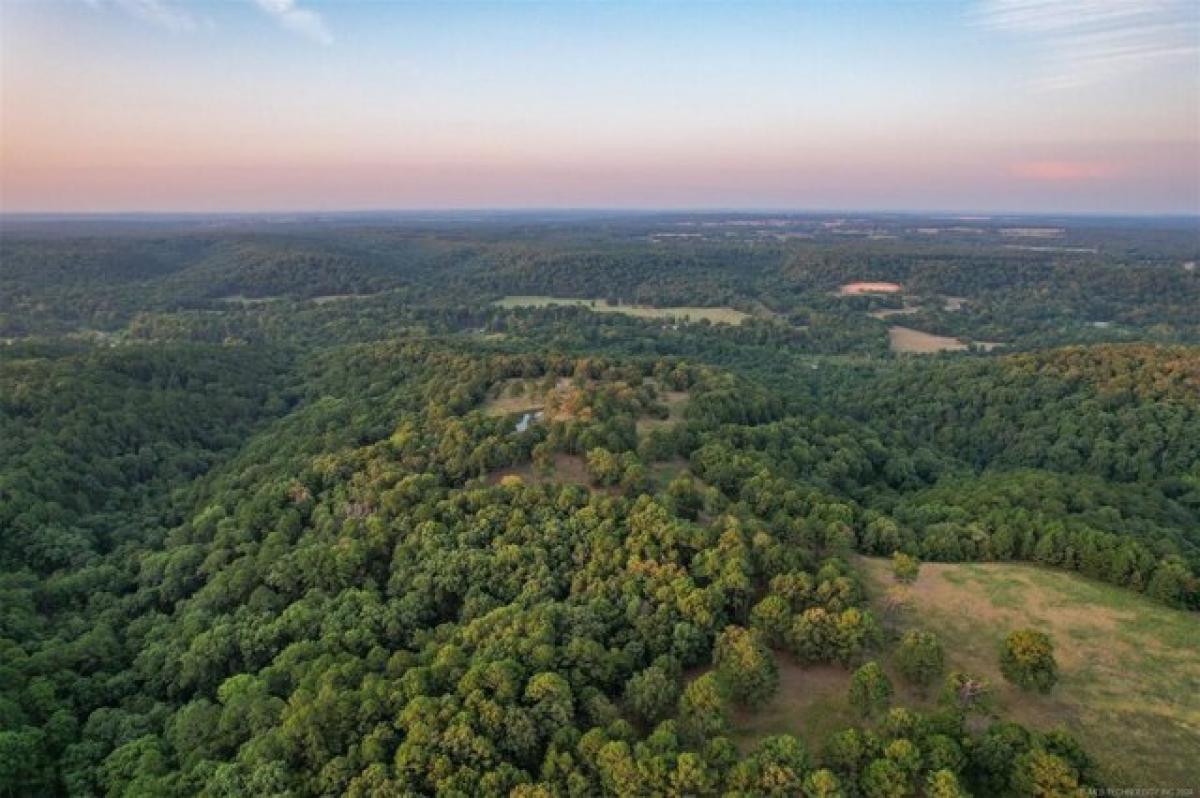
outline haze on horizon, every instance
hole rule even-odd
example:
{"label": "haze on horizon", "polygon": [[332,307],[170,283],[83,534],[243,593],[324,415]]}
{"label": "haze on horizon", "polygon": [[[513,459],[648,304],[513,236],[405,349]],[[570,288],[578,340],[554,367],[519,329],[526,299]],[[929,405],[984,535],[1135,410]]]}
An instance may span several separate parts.
{"label": "haze on horizon", "polygon": [[749,2],[365,2],[325,0],[61,0],[18,2],[0,2],[0,212],[167,212],[497,208],[695,208],[939,210],[1194,214],[1200,212],[1200,5],[1190,0],[981,0],[917,3]]}

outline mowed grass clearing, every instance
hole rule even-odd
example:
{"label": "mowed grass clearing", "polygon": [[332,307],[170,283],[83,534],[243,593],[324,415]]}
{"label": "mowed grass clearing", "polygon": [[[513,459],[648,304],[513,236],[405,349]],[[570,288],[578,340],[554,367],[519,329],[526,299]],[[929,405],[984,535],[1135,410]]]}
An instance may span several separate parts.
{"label": "mowed grass clearing", "polygon": [[[919,628],[937,633],[945,648],[947,673],[955,669],[987,678],[993,685],[998,715],[1044,731],[1065,726],[1097,760],[1106,786],[1175,788],[1200,786],[1200,616],[1164,607],[1136,594],[1072,574],[1019,564],[925,564],[910,591],[912,606],[899,625],[900,629]],[[812,750],[819,750],[830,733],[859,722],[847,702],[849,671],[835,666],[802,667],[780,653],[780,691],[758,712],[734,712],[734,737],[744,749],[768,734],[791,733],[804,738]],[[1007,632],[1020,627],[1036,628],[1052,636],[1059,668],[1059,682],[1049,694],[1026,693],[1005,681],[998,669],[999,647]],[[893,705],[928,709],[934,705],[937,687],[922,691],[904,683],[892,665],[890,649],[877,655],[896,688]],[[884,592],[895,586],[888,559],[855,558],[880,614]]]}
{"label": "mowed grass clearing", "polygon": [[[957,338],[937,335],[893,324],[888,330],[890,347],[893,352],[913,354],[928,354],[943,351],[962,351],[971,348],[969,344]],[[1001,342],[977,342],[973,344],[987,351],[1003,345]]]}
{"label": "mowed grass clearing", "polygon": [[751,314],[727,307],[692,307],[688,306],[656,307],[641,305],[610,304],[607,299],[571,298],[560,298],[547,296],[523,295],[504,297],[493,304],[505,308],[567,306],[583,307],[596,312],[620,313],[638,318],[689,321],[707,320],[715,324],[741,325]]}
{"label": "mowed grass clearing", "polygon": [[968,345],[956,338],[937,335],[901,326],[891,326],[888,331],[891,351],[902,353],[927,354],[942,351],[960,351],[968,349]]}
{"label": "mowed grass clearing", "polygon": [[[1200,615],[1168,608],[1134,593],[1065,572],[1018,564],[926,564],[910,592],[914,605],[904,625],[930,630],[940,635],[947,654],[947,668],[983,675],[995,685],[999,713],[1036,728],[1067,727],[1098,760],[1106,782],[1117,786],[1195,787],[1200,784]],[[998,652],[1003,637],[1014,628],[1031,627],[1052,635],[1059,667],[1059,684],[1047,695],[1025,693],[1006,682],[998,670]],[[894,584],[888,560],[863,558],[859,561],[874,596],[879,599]]]}

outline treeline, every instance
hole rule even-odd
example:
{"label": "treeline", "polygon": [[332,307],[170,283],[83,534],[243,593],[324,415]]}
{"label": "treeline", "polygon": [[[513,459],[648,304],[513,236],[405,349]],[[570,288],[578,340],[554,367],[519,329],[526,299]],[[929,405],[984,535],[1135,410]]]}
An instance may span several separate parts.
{"label": "treeline", "polygon": [[[861,279],[901,282],[910,300],[924,300],[927,310],[909,320],[931,331],[1026,348],[1075,342],[1135,340],[1194,343],[1200,339],[1200,272],[1184,268],[1188,241],[1178,232],[1113,228],[1097,253],[1013,250],[991,235],[974,244],[912,240],[748,239],[666,238],[650,242],[636,233],[644,222],[568,232],[546,225],[498,227],[471,231],[419,224],[211,230],[81,236],[33,235],[7,236],[0,271],[0,335],[12,337],[86,330],[123,331],[139,313],[184,314],[195,327],[208,325],[193,312],[236,313],[245,310],[228,299],[303,301],[321,297],[402,294],[407,307],[468,309],[477,315],[505,294],[540,294],[653,305],[731,306],[776,318],[798,336],[787,345],[818,353],[881,353],[884,324],[863,317],[874,300],[832,296],[840,285]],[[959,311],[938,310],[944,295],[969,299]],[[1105,230],[1087,230],[1087,241],[1104,240]],[[356,308],[342,307],[325,314],[351,316]],[[870,341],[855,335],[868,328]]]}

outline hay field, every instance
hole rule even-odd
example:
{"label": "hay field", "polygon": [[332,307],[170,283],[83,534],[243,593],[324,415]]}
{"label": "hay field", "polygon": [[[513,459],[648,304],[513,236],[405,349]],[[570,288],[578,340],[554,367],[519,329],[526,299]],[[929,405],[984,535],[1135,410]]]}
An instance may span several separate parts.
{"label": "hay field", "polygon": [[705,319],[715,324],[741,325],[751,314],[727,307],[692,307],[688,306],[654,307],[643,305],[612,305],[605,299],[565,298],[531,295],[505,296],[493,304],[505,308],[567,306],[583,307],[596,312],[619,313],[633,317],[651,319],[668,319],[693,322]]}

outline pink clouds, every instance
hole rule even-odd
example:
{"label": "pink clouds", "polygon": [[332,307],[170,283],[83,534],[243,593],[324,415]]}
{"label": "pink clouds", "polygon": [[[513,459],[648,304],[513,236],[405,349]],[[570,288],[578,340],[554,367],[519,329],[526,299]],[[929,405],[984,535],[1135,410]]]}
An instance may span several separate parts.
{"label": "pink clouds", "polygon": [[1043,160],[1045,161],[1028,161],[1015,164],[1012,169],[1012,174],[1018,177],[1036,181],[1055,182],[1066,182],[1092,180],[1114,176],[1118,171],[1113,163],[1089,161]]}

